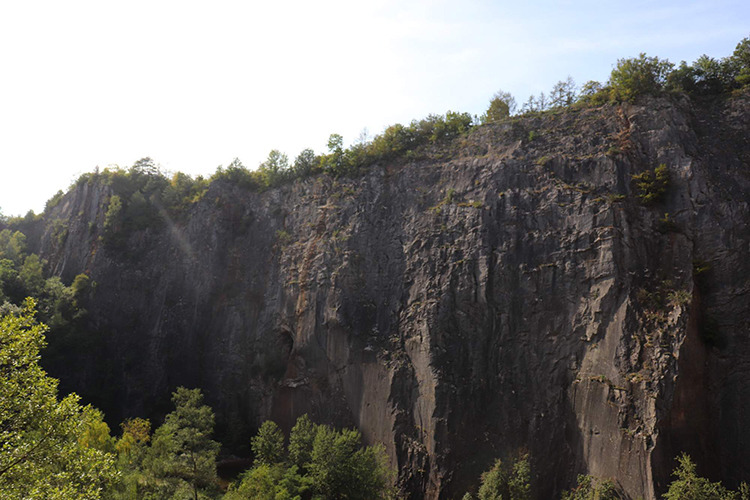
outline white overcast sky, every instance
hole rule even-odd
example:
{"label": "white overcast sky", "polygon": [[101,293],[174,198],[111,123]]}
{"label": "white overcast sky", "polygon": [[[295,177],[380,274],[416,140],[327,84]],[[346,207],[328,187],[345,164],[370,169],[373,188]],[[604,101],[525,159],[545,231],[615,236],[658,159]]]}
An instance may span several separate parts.
{"label": "white overcast sky", "polygon": [[704,53],[716,58],[730,55],[739,41],[750,35],[750,4],[747,0],[661,1],[630,0],[488,1],[274,1],[67,1],[0,0],[0,212],[15,216],[32,209],[38,212],[58,189],[65,189],[82,173],[110,165],[127,166],[148,155],[166,170],[208,175],[237,156],[252,169],[274,148],[287,153],[291,159],[306,146],[323,153],[330,133],[341,133],[349,144],[366,127],[372,135],[382,132],[385,126],[451,110],[480,114],[495,90],[509,90],[520,103],[570,75],[580,84],[590,79],[605,81],[616,59],[645,53],[674,61],[692,61]]}

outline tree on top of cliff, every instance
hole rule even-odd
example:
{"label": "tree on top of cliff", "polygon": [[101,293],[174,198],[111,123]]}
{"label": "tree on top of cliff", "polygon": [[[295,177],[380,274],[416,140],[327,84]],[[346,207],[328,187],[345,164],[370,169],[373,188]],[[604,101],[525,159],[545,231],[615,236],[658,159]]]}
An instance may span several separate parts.
{"label": "tree on top of cliff", "polygon": [[500,90],[494,94],[486,111],[480,118],[480,123],[491,123],[499,121],[508,117],[516,110],[516,102],[514,97],[510,93]]}
{"label": "tree on top of cliff", "polygon": [[638,58],[619,59],[610,76],[609,83],[614,98],[618,100],[634,100],[638,95],[649,94],[654,95],[661,92],[674,65],[667,60],[661,60],[657,57],[647,57],[645,53],[641,53]]}
{"label": "tree on top of cliff", "polygon": [[154,176],[161,175],[161,172],[158,166],[151,157],[145,157],[136,161],[131,168],[131,171],[139,172],[149,176]]}
{"label": "tree on top of cliff", "polygon": [[738,43],[732,56],[733,61],[732,62],[736,68],[737,73],[735,77],[736,82],[740,85],[746,85],[750,84],[750,38],[746,38]]}

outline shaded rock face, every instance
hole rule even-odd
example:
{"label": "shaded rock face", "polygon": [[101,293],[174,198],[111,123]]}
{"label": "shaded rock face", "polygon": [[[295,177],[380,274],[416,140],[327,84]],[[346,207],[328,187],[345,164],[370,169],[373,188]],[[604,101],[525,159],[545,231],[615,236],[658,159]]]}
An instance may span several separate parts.
{"label": "shaded rock face", "polygon": [[[443,158],[375,166],[359,179],[312,178],[260,194],[217,182],[186,214],[157,228],[132,233],[125,248],[109,249],[99,240],[110,194],[109,187],[94,183],[76,186],[47,217],[40,250],[53,272],[67,279],[86,271],[97,284],[88,304],[92,341],[57,370],[64,388],[79,391],[113,419],[167,412],[170,392],[178,385],[200,386],[216,412],[219,436],[230,449],[242,451],[260,422],[271,417],[288,430],[303,412],[319,421],[359,427],[368,442],[384,442],[404,490],[414,498],[458,498],[496,458],[529,452],[536,498],[553,498],[581,472],[615,479],[631,498],[655,499],[665,488],[677,453],[687,450],[710,477],[732,484],[750,474],[750,376],[750,196],[749,99],[702,103],[650,99],[641,103],[526,118],[480,128],[456,142]],[[651,206],[640,205],[631,176],[666,164],[671,179],[663,198]],[[67,221],[67,239],[51,237],[57,219]]]}

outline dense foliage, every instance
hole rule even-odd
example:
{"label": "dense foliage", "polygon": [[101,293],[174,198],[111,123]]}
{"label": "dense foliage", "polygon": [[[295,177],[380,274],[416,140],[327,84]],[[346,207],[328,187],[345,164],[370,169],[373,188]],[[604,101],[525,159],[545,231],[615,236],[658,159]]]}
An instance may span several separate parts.
{"label": "dense foliage", "polygon": [[56,380],[49,377],[39,365],[40,351],[45,345],[44,334],[46,327],[35,320],[34,300],[28,299],[16,314],[7,314],[0,318],[0,498],[9,499],[97,499],[117,477],[109,436],[109,429],[102,419],[101,413],[89,406],[82,406],[77,395],[71,394],[59,400]]}
{"label": "dense foliage", "polygon": [[[492,467],[481,475],[481,483],[477,495],[478,500],[531,500],[530,480],[531,471],[527,455],[515,460],[509,461],[496,460]],[[464,500],[469,500],[475,498],[468,493],[464,496]]]}
{"label": "dense foliage", "polygon": [[688,455],[684,454],[678,458],[678,465],[673,472],[674,480],[670,485],[668,490],[663,497],[666,500],[746,500],[748,497],[748,489],[747,484],[743,483],[738,492],[733,492],[725,488],[721,483],[711,482],[708,479],[698,476],[696,472],[696,466],[692,461]]}
{"label": "dense foliage", "polygon": [[225,499],[230,500],[258,498],[263,499],[284,499],[303,498],[370,500],[393,497],[392,485],[393,478],[382,446],[363,447],[360,431],[348,429],[338,430],[325,425],[316,425],[305,415],[298,419],[290,434],[288,448],[284,450],[282,434],[274,422],[265,422],[252,442],[255,459],[254,467],[242,475],[240,481],[230,487]]}
{"label": "dense foliage", "polygon": [[[496,460],[492,467],[481,475],[479,488],[476,497],[469,492],[464,495],[462,500],[530,500],[531,496],[531,471],[527,455],[515,460],[509,461]],[[750,500],[750,486],[743,482],[736,492],[727,489],[720,483],[714,483],[696,474],[696,466],[687,454],[683,454],[677,460],[678,464],[672,474],[675,479],[670,484],[668,490],[663,496],[664,500]],[[561,494],[560,500],[620,500],[628,498],[613,480],[600,478],[589,475],[579,475],[576,486]]]}
{"label": "dense foliage", "polygon": [[625,498],[618,491],[614,483],[608,479],[602,479],[587,475],[579,475],[577,481],[577,485],[569,491],[563,493],[560,500],[619,500]]}
{"label": "dense foliage", "polygon": [[[123,422],[120,439],[113,439],[100,411],[88,406],[81,406],[75,393],[59,399],[56,380],[49,377],[39,365],[46,327],[35,320],[35,302],[29,298],[17,312],[0,317],[0,497],[10,499],[206,499],[222,497],[216,471],[216,459],[220,445],[211,439],[214,423],[213,411],[203,403],[200,390],[179,387],[171,397],[175,408],[152,435],[149,420],[137,418]],[[273,422],[265,422],[252,442],[256,464],[223,496],[228,499],[261,498],[321,498],[374,499],[391,497],[393,479],[382,446],[363,447],[357,430],[337,430],[327,426],[314,424],[303,415],[292,430],[288,447],[284,447],[284,436]]]}
{"label": "dense foliage", "polygon": [[82,325],[87,313],[85,307],[88,297],[94,290],[88,275],[79,274],[70,285],[66,286],[58,276],[45,277],[44,268],[45,263],[35,254],[27,253],[26,237],[22,232],[4,228],[0,233],[0,314],[10,312],[18,312],[22,306],[25,298],[30,296],[35,298],[39,319],[49,326],[53,340],[46,354],[46,360],[64,356],[66,348],[92,341],[83,335]]}

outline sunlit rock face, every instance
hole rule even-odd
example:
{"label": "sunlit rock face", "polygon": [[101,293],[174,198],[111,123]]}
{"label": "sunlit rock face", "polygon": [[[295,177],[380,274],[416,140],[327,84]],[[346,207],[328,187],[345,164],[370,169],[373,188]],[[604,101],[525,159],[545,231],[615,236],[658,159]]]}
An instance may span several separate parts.
{"label": "sunlit rock face", "polygon": [[[750,126],[750,100],[740,97],[698,104],[683,100],[647,99],[635,104],[546,114],[480,127],[439,154],[374,166],[358,179],[314,177],[259,194],[217,182],[183,214],[155,228],[133,232],[121,248],[111,248],[100,241],[111,190],[101,183],[80,183],[47,215],[39,249],[53,272],[68,280],[85,271],[97,285],[89,301],[89,341],[70,350],[69,359],[50,368],[65,389],[77,391],[104,410],[112,422],[138,415],[157,417],[168,409],[170,392],[178,385],[201,387],[217,414],[217,431],[227,450],[243,454],[257,425],[271,417],[288,430],[299,415],[309,413],[316,421],[359,427],[368,442],[384,442],[403,489],[413,498],[459,498],[496,458],[529,452],[536,498],[553,498],[581,472],[614,479],[633,498],[655,499],[668,482],[675,454],[689,452],[705,474],[731,485],[750,474],[750,382]],[[665,164],[670,183],[661,200],[642,205],[632,176]],[[67,225],[67,238],[53,237],[57,220]]]}

